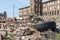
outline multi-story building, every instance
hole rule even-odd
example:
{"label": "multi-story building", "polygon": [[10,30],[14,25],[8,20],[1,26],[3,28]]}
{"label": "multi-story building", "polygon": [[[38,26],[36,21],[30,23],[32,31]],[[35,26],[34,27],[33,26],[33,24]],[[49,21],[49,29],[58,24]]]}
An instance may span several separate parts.
{"label": "multi-story building", "polygon": [[21,27],[26,26],[24,27],[29,26],[30,26],[29,21],[30,14],[31,16],[32,14],[30,10],[30,6],[29,6],[19,9],[19,17],[21,18],[20,21],[20,26],[23,26]]}
{"label": "multi-story building", "polygon": [[20,8],[19,11],[19,17],[24,18],[28,18],[30,14],[30,6],[26,6],[28,7]]}
{"label": "multi-story building", "polygon": [[[25,14],[26,15],[31,14],[36,16],[40,16],[44,18],[42,19],[51,19],[56,16],[60,15],[60,0],[49,0],[45,2],[42,2],[42,0],[30,0],[30,6],[29,7],[21,8],[20,7],[19,13],[20,15],[18,16],[21,16],[21,14]],[[29,12],[31,12],[26,14],[26,12],[27,10],[24,9],[29,9]],[[25,11],[22,12],[22,10],[25,10]],[[25,16],[24,15],[24,17],[25,17]]]}
{"label": "multi-story building", "polygon": [[31,12],[32,14],[37,16],[38,14],[39,16],[42,15],[42,0],[30,0],[30,2]]}
{"label": "multi-story building", "polygon": [[60,0],[53,0],[51,1],[43,2],[43,16],[46,16],[46,14],[48,18],[53,18],[51,17],[59,16],[60,14]]}

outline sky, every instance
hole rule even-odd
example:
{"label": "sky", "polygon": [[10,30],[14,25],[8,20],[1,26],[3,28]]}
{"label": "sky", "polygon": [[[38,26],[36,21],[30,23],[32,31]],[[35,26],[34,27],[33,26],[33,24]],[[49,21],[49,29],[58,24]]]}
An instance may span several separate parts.
{"label": "sky", "polygon": [[[14,6],[14,17],[19,17],[18,13],[19,15],[19,8],[22,8],[30,5],[30,0],[0,0],[0,13],[3,13],[5,10],[7,13],[8,18],[9,17],[13,17],[13,4]],[[45,1],[47,0],[42,0]]]}

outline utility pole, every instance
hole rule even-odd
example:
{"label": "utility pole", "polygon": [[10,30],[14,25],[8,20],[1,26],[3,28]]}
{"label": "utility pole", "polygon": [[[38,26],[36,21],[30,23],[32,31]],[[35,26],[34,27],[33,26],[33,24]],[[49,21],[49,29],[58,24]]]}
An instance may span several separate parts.
{"label": "utility pole", "polygon": [[13,19],[14,17],[14,10],[15,6],[13,4]]}

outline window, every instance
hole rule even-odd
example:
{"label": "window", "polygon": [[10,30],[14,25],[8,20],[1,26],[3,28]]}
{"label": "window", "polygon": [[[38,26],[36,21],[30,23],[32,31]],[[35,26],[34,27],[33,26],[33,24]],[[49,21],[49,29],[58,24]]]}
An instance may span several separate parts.
{"label": "window", "polygon": [[59,6],[58,4],[58,8],[59,10]]}
{"label": "window", "polygon": [[51,8],[50,6],[50,10],[51,12]]}
{"label": "window", "polygon": [[46,15],[49,15],[49,11],[48,14]]}
{"label": "window", "polygon": [[57,10],[57,15],[59,15],[59,10]]}
{"label": "window", "polygon": [[39,11],[40,13],[40,8]]}
{"label": "window", "polygon": [[50,4],[51,6],[51,1]]}
{"label": "window", "polygon": [[47,11],[47,8],[44,9]]}
{"label": "window", "polygon": [[54,15],[53,11],[52,10],[52,15]]}
{"label": "window", "polygon": [[45,4],[43,4],[43,7],[45,7]]}
{"label": "window", "polygon": [[49,11],[49,6],[48,9]]}
{"label": "window", "polygon": [[57,4],[57,1],[55,1],[55,4]]}
{"label": "window", "polygon": [[45,12],[45,15],[47,15],[47,12]]}
{"label": "window", "polygon": [[58,0],[58,4],[59,2],[59,0]]}
{"label": "window", "polygon": [[49,7],[49,2],[48,5]]}
{"label": "window", "polygon": [[37,0],[36,1],[37,3]]}
{"label": "window", "polygon": [[56,12],[55,10],[55,14],[56,16]]}
{"label": "window", "polygon": [[54,9],[54,6],[52,6],[52,9]]}
{"label": "window", "polygon": [[56,7],[55,5],[54,9],[58,8]]}
{"label": "window", "polygon": [[37,12],[37,7],[36,10]]}
{"label": "window", "polygon": [[51,16],[51,11],[50,14]]}
{"label": "window", "polygon": [[54,5],[54,2],[51,3]]}

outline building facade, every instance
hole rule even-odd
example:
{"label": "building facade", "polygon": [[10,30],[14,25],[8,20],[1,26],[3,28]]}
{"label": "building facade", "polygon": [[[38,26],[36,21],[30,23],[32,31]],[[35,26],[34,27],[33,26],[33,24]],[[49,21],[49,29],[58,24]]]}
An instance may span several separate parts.
{"label": "building facade", "polygon": [[[30,0],[30,7],[27,7],[30,8],[29,12],[30,10],[30,14],[38,16],[43,16],[43,19],[51,18],[50,19],[53,17],[60,15],[60,0],[51,0],[44,2],[41,1],[43,0]],[[24,14],[23,13],[23,12],[19,11],[19,14]],[[26,13],[24,11],[25,15]],[[24,10],[24,9],[20,9],[23,10]],[[26,9],[27,9],[26,7],[25,10]],[[20,12],[21,12],[22,13],[20,13]],[[29,13],[28,12],[28,14],[29,14]]]}
{"label": "building facade", "polygon": [[30,0],[30,1],[31,13],[34,15],[38,16],[39,14],[39,16],[42,15],[42,0]]}
{"label": "building facade", "polygon": [[43,18],[48,19],[46,18],[52,19],[52,18],[60,15],[60,0],[51,0],[53,1],[48,1],[43,3]]}
{"label": "building facade", "polygon": [[60,1],[58,0],[56,1],[52,1],[44,2],[43,5],[43,14],[46,15],[59,15],[60,10],[59,6],[60,8]]}
{"label": "building facade", "polygon": [[29,6],[19,9],[19,17],[24,18],[28,18],[30,14],[30,6]]}

